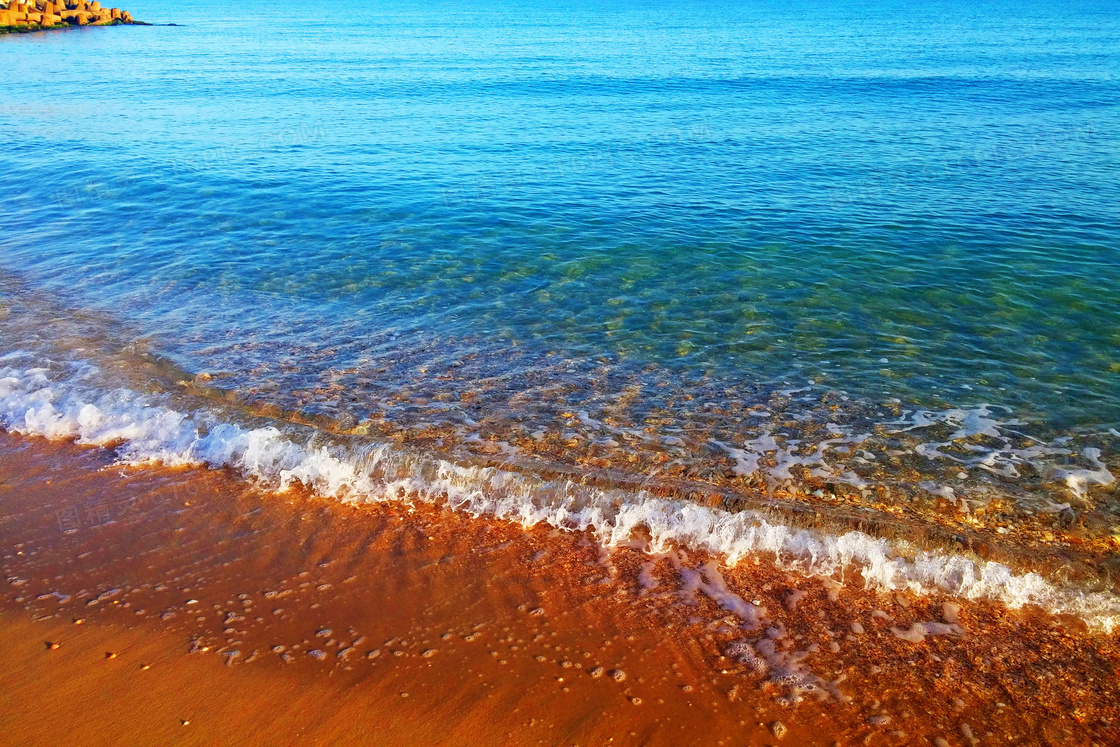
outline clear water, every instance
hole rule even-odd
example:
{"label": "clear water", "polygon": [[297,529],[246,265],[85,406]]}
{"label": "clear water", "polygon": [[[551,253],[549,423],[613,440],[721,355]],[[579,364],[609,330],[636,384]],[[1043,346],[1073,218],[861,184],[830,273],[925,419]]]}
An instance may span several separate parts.
{"label": "clear water", "polygon": [[445,451],[532,453],[556,462],[649,472],[672,456],[682,476],[715,482],[748,478],[756,454],[773,477],[837,477],[858,487],[904,473],[1011,489],[1022,478],[1066,501],[1069,469],[1098,469],[1085,447],[1113,466],[1120,408],[1120,14],[1111,2],[612,2],[596,3],[392,2],[370,6],[312,1],[167,4],[138,0],[127,6],[137,18],[182,26],[93,29],[0,38],[0,268],[69,307],[96,311],[192,373],[206,372],[243,402],[321,419],[349,432],[387,434]]}

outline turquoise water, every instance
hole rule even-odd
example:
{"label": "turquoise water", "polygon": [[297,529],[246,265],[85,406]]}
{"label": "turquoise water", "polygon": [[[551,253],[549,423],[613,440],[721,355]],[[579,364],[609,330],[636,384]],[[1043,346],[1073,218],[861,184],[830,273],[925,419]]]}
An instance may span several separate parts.
{"label": "turquoise water", "polygon": [[[606,443],[590,423],[646,424],[659,417],[672,438],[737,445],[774,430],[796,454],[798,422],[833,423],[828,433],[919,432],[913,412],[928,408],[950,432],[971,412],[1000,421],[963,435],[1022,467],[1025,444],[1070,439],[1069,465],[1086,445],[1109,450],[1120,419],[1120,13],[1108,2],[727,3],[685,2],[538,4],[394,2],[369,6],[321,2],[131,3],[136,18],[182,26],[93,29],[0,38],[0,268],[71,308],[97,310],[192,373],[207,372],[247,401],[329,418],[347,428],[375,420],[381,429],[447,426],[440,449],[482,422],[483,440],[549,432]],[[727,462],[729,452],[694,447],[690,458]],[[861,459],[885,463],[888,438]]]}

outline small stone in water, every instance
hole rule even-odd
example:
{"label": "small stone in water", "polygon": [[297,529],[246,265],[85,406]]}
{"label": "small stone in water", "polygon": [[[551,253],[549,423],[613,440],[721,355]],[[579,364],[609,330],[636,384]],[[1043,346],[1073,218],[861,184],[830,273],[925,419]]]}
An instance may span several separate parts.
{"label": "small stone in water", "polygon": [[615,669],[608,672],[608,674],[613,680],[617,682],[621,682],[625,680],[626,676],[625,672],[619,669]]}
{"label": "small stone in water", "polygon": [[780,721],[775,721],[770,724],[770,729],[776,739],[783,739],[789,729]]}

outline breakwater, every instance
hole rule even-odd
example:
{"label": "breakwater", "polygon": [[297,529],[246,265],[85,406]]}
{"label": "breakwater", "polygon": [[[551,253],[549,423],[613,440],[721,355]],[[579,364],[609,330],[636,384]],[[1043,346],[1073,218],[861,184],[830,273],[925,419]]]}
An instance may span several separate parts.
{"label": "breakwater", "polygon": [[0,30],[35,30],[71,26],[129,24],[135,23],[130,13],[116,8],[103,7],[99,1],[89,2],[85,0],[55,2],[42,0],[30,3],[10,2],[4,6],[0,5]]}

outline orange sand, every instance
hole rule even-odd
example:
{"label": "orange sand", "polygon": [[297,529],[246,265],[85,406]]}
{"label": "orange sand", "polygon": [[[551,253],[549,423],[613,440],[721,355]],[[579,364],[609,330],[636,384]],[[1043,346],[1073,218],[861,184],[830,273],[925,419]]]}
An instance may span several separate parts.
{"label": "orange sand", "polygon": [[[0,742],[7,744],[280,743],[619,744],[937,744],[1035,744],[1120,744],[1119,646],[1116,639],[1084,633],[1079,622],[1004,610],[994,605],[963,604],[964,637],[936,636],[914,644],[896,637],[889,628],[942,619],[941,601],[878,593],[849,582],[832,601],[823,582],[780,573],[763,561],[722,572],[732,592],[765,605],[774,623],[787,627],[778,649],[820,648],[803,661],[847,697],[782,702],[789,693],[722,654],[728,642],[743,635],[728,614],[705,595],[682,596],[680,574],[667,557],[645,570],[659,585],[645,589],[638,578],[651,558],[632,548],[607,555],[584,535],[485,521],[449,511],[391,503],[353,508],[307,495],[264,493],[226,473],[117,468],[108,452],[0,434],[0,651]],[[711,558],[687,552],[683,566],[693,569]],[[794,605],[790,590],[806,592]]]}

